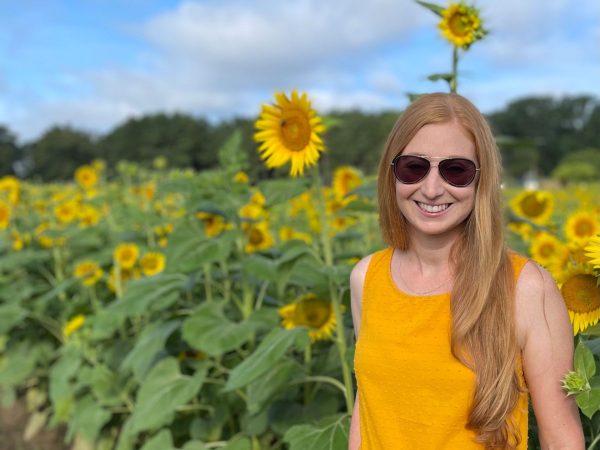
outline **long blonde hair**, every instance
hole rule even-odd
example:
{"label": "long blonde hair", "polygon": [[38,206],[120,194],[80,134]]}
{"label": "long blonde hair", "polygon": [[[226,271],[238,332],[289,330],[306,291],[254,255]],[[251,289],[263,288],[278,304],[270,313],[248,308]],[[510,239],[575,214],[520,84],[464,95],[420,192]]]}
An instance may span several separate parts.
{"label": "long blonde hair", "polygon": [[467,425],[477,433],[477,440],[490,449],[515,449],[521,439],[517,425],[510,418],[522,391],[517,374],[518,345],[514,320],[514,277],[509,255],[505,245],[500,184],[501,180],[501,162],[492,133],[485,119],[475,106],[461,95],[435,93],[422,96],[408,107],[397,121],[389,135],[379,167],[378,188],[380,227],[384,241],[391,246],[405,251],[409,246],[406,220],[400,211],[396,201],[394,176],[391,169],[391,161],[397,154],[402,152],[421,127],[428,124],[455,121],[460,124],[473,140],[480,168],[474,208],[464,224],[462,235],[451,251],[451,262],[454,275],[454,285],[451,296],[452,327],[451,334],[451,348],[454,356],[474,371],[476,380],[473,401]]}

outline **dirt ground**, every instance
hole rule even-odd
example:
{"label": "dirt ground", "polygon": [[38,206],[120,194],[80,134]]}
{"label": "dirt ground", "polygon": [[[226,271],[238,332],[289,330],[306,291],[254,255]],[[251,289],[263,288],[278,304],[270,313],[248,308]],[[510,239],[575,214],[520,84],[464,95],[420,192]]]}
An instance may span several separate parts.
{"label": "dirt ground", "polygon": [[28,416],[25,405],[23,401],[18,400],[11,407],[5,408],[0,408],[0,450],[69,450],[69,447],[63,443],[64,429],[60,428],[49,430],[42,430],[28,442],[24,442],[23,437],[23,433],[28,421]]}

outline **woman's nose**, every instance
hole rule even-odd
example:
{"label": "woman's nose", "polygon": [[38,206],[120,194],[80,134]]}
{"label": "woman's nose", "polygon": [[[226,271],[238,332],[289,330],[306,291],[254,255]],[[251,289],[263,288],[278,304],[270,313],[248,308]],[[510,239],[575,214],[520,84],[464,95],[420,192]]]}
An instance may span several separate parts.
{"label": "woman's nose", "polygon": [[438,197],[444,193],[444,181],[439,172],[439,169],[437,165],[432,165],[427,175],[422,182],[421,191],[429,198],[434,198]]}

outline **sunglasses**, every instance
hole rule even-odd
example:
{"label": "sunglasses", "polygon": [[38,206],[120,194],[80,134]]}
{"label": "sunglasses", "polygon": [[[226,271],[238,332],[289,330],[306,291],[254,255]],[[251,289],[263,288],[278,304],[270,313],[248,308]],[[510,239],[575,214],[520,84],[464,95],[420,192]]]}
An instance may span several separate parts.
{"label": "sunglasses", "polygon": [[391,164],[395,176],[398,181],[404,184],[412,184],[417,183],[425,178],[428,174],[432,166],[430,160],[439,160],[437,167],[442,178],[449,184],[456,187],[465,187],[472,183],[478,171],[480,170],[472,160],[464,158],[454,158],[432,157],[399,154],[393,160]]}

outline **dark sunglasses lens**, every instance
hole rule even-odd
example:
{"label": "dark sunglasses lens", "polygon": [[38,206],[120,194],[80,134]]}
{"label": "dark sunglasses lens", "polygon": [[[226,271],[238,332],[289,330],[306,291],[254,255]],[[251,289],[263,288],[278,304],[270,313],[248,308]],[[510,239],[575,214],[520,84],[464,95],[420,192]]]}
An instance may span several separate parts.
{"label": "dark sunglasses lens", "polygon": [[404,155],[398,157],[394,165],[395,173],[396,178],[403,183],[411,184],[412,183],[416,183],[425,177],[429,171],[430,167],[429,161],[423,158],[416,156]]}
{"label": "dark sunglasses lens", "polygon": [[441,175],[449,184],[460,187],[469,185],[474,179],[476,172],[476,166],[471,160],[460,158],[454,158],[441,161],[439,165],[439,170]]}

